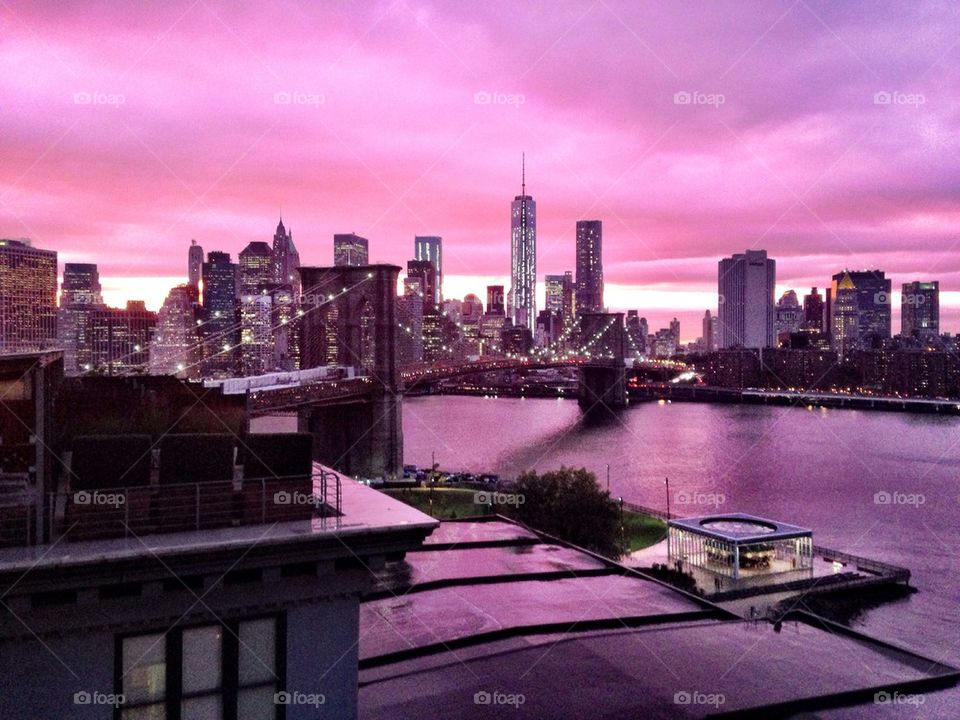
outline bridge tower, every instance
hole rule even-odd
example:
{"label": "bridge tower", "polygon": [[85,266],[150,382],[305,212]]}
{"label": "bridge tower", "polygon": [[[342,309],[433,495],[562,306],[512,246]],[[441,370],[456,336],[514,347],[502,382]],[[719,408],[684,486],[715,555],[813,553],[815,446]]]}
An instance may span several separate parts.
{"label": "bridge tower", "polygon": [[302,368],[333,366],[352,368],[356,374],[370,379],[370,391],[362,397],[332,405],[312,405],[300,411],[299,428],[314,435],[314,458],[348,475],[365,478],[389,477],[402,474],[403,451],[401,382],[396,353],[396,293],[400,267],[379,264],[362,266],[300,267],[302,285],[300,329]]}
{"label": "bridge tower", "polygon": [[579,400],[580,407],[587,413],[597,409],[625,407],[627,403],[626,386],[624,313],[584,313],[580,319],[580,340],[581,352],[590,356],[590,361],[581,367],[580,375]]}

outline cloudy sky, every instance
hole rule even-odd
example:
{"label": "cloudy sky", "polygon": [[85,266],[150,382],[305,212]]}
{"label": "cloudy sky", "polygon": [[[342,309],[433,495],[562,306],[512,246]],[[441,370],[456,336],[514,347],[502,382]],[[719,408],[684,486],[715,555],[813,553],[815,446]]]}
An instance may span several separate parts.
{"label": "cloudy sky", "polygon": [[960,9],[956,2],[614,2],[443,2],[430,0],[289,2],[72,3],[4,0],[0,7],[0,237],[29,237],[38,246],[59,250],[61,261],[98,262],[110,302],[142,297],[156,308],[170,285],[184,278],[189,240],[235,254],[251,240],[270,240],[281,209],[306,264],[331,264],[333,233],[354,231],[370,238],[372,260],[402,264],[411,256],[414,234],[443,235],[447,296],[461,296],[509,275],[509,202],[520,190],[520,153],[527,153],[527,190],[538,202],[538,274],[573,268],[576,219],[603,219],[607,302],[614,309],[639,308],[656,328],[678,314],[685,340],[697,337],[702,310],[716,305],[716,259],[746,248],[764,248],[778,261],[778,289],[822,286],[841,268],[882,268],[895,280],[940,279],[946,330],[960,332]]}

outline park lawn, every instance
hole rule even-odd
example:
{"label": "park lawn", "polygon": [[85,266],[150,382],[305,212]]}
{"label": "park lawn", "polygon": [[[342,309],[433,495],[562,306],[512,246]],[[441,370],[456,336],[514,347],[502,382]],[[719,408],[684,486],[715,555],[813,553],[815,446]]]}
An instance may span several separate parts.
{"label": "park lawn", "polygon": [[425,513],[442,520],[483,515],[489,513],[489,505],[478,505],[473,502],[476,491],[470,489],[434,487],[436,488],[414,488],[386,489],[382,491],[393,498],[412,506]]}
{"label": "park lawn", "polygon": [[626,547],[626,553],[632,553],[658,543],[666,537],[666,524],[663,520],[645,515],[625,511],[623,516],[624,534],[624,543]]}
{"label": "park lawn", "polygon": [[[449,519],[469,517],[487,514],[491,511],[489,505],[478,505],[473,502],[476,491],[470,489],[437,487],[433,488],[422,487],[418,488],[386,489],[382,491],[392,497],[438,519]],[[624,532],[624,542],[627,554],[643,549],[664,540],[666,532],[666,524],[663,520],[636,513],[624,512],[623,518]]]}

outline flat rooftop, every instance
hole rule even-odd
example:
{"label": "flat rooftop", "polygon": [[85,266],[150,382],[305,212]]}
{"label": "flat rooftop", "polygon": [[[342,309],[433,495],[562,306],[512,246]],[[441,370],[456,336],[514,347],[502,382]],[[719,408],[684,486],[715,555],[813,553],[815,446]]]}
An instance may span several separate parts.
{"label": "flat rooftop", "polygon": [[45,571],[60,572],[136,560],[148,556],[159,558],[189,555],[197,557],[256,546],[258,552],[286,548],[292,545],[329,542],[348,552],[345,544],[349,539],[362,540],[364,536],[372,537],[392,533],[407,534],[418,538],[416,545],[439,525],[438,521],[413,508],[341,474],[342,515],[338,516],[179,532],[148,534],[123,538],[58,542],[53,544],[0,548],[0,587],[4,587],[4,577],[16,578],[29,570],[31,579]]}
{"label": "flat rooftop", "polygon": [[812,530],[786,523],[743,513],[729,513],[670,520],[668,525],[716,539],[736,544],[752,543],[812,536]]}
{"label": "flat rooftop", "polygon": [[758,717],[784,717],[841,706],[835,717],[860,717],[875,710],[873,695],[880,688],[898,688],[903,692],[922,692],[956,684],[956,669],[803,612],[790,613],[778,626],[766,621],[744,621],[717,606],[593,554],[534,533],[501,518],[444,521],[425,544],[379,574],[374,592],[361,603],[360,678],[360,715],[365,718],[488,717],[698,718],[723,712]]}

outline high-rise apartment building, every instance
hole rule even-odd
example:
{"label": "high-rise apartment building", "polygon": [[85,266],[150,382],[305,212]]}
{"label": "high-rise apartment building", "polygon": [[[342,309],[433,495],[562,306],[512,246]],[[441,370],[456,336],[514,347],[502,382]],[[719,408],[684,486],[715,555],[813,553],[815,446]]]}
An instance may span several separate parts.
{"label": "high-rise apartment building", "polygon": [[604,311],[604,284],[602,262],[602,222],[598,220],[585,220],[576,222],[576,304],[578,313],[599,313]]}
{"label": "high-rise apartment building", "polygon": [[57,252],[33,248],[28,240],[0,239],[0,352],[17,352],[41,349],[57,344]]}
{"label": "high-rise apartment building", "polygon": [[775,261],[768,258],[765,250],[749,250],[723,259],[718,264],[718,286],[719,348],[743,347],[748,348],[758,348],[773,347],[775,342],[774,323],[774,296],[776,277]]}
{"label": "high-rise apartment building", "polygon": [[156,325],[156,313],[147,310],[143,301],[130,300],[125,309],[111,308],[94,309],[90,314],[89,323],[90,349],[90,364],[93,372],[110,375],[145,374],[149,372],[150,344]]}
{"label": "high-rise apartment building", "polygon": [[431,309],[440,307],[433,301],[437,294],[437,282],[436,269],[431,261],[427,260],[411,260],[407,262],[407,278],[414,280],[419,282],[420,290],[424,299],[424,310],[425,314],[429,313]]}
{"label": "high-rise apartment building", "polygon": [[239,253],[240,295],[255,295],[267,290],[269,286],[275,284],[275,274],[274,255],[270,246],[266,242],[252,241]]}

